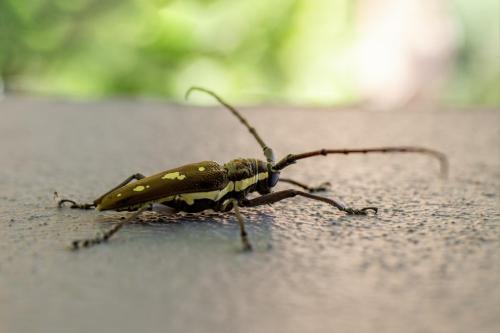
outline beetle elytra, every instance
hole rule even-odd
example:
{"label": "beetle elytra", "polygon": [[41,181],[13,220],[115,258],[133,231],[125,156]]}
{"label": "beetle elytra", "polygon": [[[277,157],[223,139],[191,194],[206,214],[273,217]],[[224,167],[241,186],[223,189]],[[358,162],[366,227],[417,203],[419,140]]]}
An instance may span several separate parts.
{"label": "beetle elytra", "polygon": [[[325,187],[310,187],[292,179],[280,178],[281,171],[299,160],[316,156],[323,156],[335,154],[400,153],[418,153],[428,155],[439,159],[442,176],[447,174],[448,164],[446,156],[438,151],[418,146],[401,146],[354,149],[324,149],[298,154],[288,154],[277,162],[271,148],[265,144],[257,132],[237,110],[211,91],[200,87],[191,87],[186,94],[186,99],[192,91],[199,91],[209,94],[234,115],[246,127],[262,148],[265,160],[250,158],[235,159],[224,164],[208,161],[189,164],[165,171],[146,177],[140,173],[134,174],[89,204],[79,204],[72,200],[66,199],[59,200],[58,206],[62,207],[65,203],[71,203],[69,208],[124,211],[135,212],[102,234],[93,238],[73,241],[72,246],[75,249],[92,246],[109,240],[116,232],[143,212],[152,209],[154,204],[164,205],[173,212],[199,212],[210,209],[220,212],[234,211],[240,228],[240,235],[244,250],[251,250],[252,246],[245,230],[245,222],[239,207],[254,207],[277,202],[291,197],[300,196],[328,204],[348,214],[366,215],[370,211],[377,213],[377,207],[368,207],[357,209],[348,207],[337,200],[313,194]],[[285,182],[302,188],[302,190],[291,189],[272,192],[272,188],[279,182]],[[248,198],[249,193],[258,192],[258,197]]]}

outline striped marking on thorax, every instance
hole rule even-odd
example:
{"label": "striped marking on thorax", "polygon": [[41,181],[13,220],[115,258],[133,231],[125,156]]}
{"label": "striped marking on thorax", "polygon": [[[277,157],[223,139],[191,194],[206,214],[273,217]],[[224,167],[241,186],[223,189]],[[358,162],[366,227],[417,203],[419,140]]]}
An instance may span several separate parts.
{"label": "striped marking on thorax", "polygon": [[248,178],[241,180],[235,181],[235,190],[239,192],[244,190],[252,185],[256,184],[258,181],[266,179],[268,177],[268,173],[267,172],[263,172],[255,175],[249,178]]}

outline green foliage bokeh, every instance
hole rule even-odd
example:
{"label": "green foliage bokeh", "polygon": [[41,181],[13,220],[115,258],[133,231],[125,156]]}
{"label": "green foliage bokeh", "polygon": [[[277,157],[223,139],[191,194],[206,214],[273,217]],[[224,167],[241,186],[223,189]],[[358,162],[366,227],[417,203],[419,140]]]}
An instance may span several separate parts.
{"label": "green foliage bokeh", "polygon": [[[9,92],[91,98],[122,96],[168,97],[172,100],[179,100],[187,88],[194,84],[207,86],[239,101],[289,103],[355,103],[361,98],[352,77],[351,49],[355,38],[354,19],[357,1],[343,0],[329,1],[285,0],[154,0],[109,0],[0,0],[0,83]],[[463,32],[458,61],[442,100],[459,104],[500,104],[499,26],[491,26],[491,22],[499,23],[498,3],[494,0],[481,0],[479,5],[472,1],[454,0],[454,12]]]}

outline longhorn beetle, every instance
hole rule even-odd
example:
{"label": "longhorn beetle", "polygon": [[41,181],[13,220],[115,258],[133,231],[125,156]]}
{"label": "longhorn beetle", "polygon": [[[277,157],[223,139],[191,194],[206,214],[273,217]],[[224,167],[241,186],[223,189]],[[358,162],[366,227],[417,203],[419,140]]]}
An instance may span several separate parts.
{"label": "longhorn beetle", "polygon": [[[58,202],[58,207],[62,207],[65,203],[71,203],[69,208],[124,211],[135,212],[108,230],[94,238],[73,241],[72,245],[73,249],[92,246],[107,241],[126,224],[133,220],[144,211],[151,210],[154,204],[166,205],[171,212],[199,212],[210,209],[219,212],[227,212],[233,210],[238,221],[243,249],[249,251],[252,247],[245,230],[245,224],[239,207],[254,207],[266,204],[271,204],[291,197],[300,196],[329,204],[348,214],[366,215],[370,210],[377,214],[377,207],[367,207],[360,209],[351,208],[334,199],[316,195],[311,193],[325,189],[321,187],[313,188],[293,180],[280,177],[280,171],[299,160],[316,156],[324,156],[332,154],[403,153],[419,153],[429,155],[439,160],[442,175],[446,177],[448,166],[447,157],[442,153],[431,149],[414,146],[405,146],[352,149],[324,149],[298,154],[289,154],[277,162],[272,149],[266,145],[257,132],[238,111],[213,92],[202,87],[191,87],[186,94],[186,100],[192,91],[199,91],[210,95],[231,112],[250,132],[262,148],[266,161],[253,158],[238,158],[221,165],[212,161],[205,161],[185,165],[146,177],[139,173],[130,176],[117,186],[105,193],[89,204],[79,204],[72,200],[63,199]],[[270,191],[279,181],[289,183],[300,187],[306,191],[290,189],[275,192]],[[261,196],[251,199],[246,197],[255,191]]]}

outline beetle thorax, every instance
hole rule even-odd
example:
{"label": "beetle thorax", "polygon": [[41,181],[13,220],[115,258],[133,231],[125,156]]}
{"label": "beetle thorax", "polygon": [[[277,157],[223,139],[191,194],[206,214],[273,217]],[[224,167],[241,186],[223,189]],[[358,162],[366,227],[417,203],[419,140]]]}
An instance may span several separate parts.
{"label": "beetle thorax", "polygon": [[224,168],[228,171],[228,179],[232,181],[245,179],[249,178],[258,174],[258,160],[254,159],[236,159],[224,164]]}
{"label": "beetle thorax", "polygon": [[266,164],[265,162],[255,159],[236,159],[224,164],[224,168],[227,170],[228,176],[228,180],[235,182],[235,190],[239,192],[250,192],[257,191],[267,193],[268,191],[267,181],[268,175]]}

